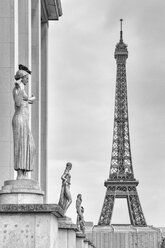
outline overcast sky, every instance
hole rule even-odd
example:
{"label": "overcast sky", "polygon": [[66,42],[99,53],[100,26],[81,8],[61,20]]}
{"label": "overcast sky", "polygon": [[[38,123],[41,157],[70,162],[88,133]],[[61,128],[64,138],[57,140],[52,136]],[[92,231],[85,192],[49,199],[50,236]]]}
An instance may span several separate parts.
{"label": "overcast sky", "polygon": [[[129,55],[127,61],[127,76],[129,119],[131,145],[133,165],[135,177],[139,181],[138,192],[147,224],[157,226],[165,226],[165,113],[165,2],[161,0],[147,0],[143,1],[127,0],[62,0],[63,15],[58,22],[50,22],[49,27],[49,50],[48,121],[48,155],[49,174],[48,201],[58,203],[61,185],[61,176],[65,168],[66,162],[70,161],[73,165],[71,173],[71,190],[73,202],[67,213],[75,222],[76,218],[75,201],[78,193],[82,193],[84,210],[85,221],[92,221],[97,224],[101,211],[106,191],[103,183],[108,177],[110,167],[114,114],[116,70],[116,62],[114,58],[115,45],[119,40],[120,23],[118,19],[123,18],[123,38],[128,47]],[[122,221],[126,222],[127,214],[122,214],[127,210],[125,204],[116,202],[113,218],[120,220],[124,216]]]}

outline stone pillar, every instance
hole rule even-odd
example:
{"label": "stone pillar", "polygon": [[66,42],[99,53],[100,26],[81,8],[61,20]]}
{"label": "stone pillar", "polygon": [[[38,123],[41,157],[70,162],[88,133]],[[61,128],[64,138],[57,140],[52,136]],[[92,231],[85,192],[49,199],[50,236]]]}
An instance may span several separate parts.
{"label": "stone pillar", "polygon": [[86,235],[80,232],[77,232],[76,235],[76,248],[84,248],[84,240],[86,236],[84,236]]}
{"label": "stone pillar", "polygon": [[[18,33],[15,32],[16,40],[16,42],[18,42],[16,50],[15,57],[16,55],[15,61],[17,64],[15,64],[15,69],[18,70],[18,63],[19,64],[21,64],[31,67],[31,4],[29,0],[23,0],[25,1],[20,0],[16,0],[18,3],[15,10],[15,18],[19,19],[18,20],[18,22],[14,24],[19,26],[14,28],[18,28]],[[17,11],[18,8],[18,13]],[[14,82],[14,77],[13,80]]]}
{"label": "stone pillar", "polygon": [[77,226],[71,222],[71,219],[65,217],[63,218],[59,218],[58,221],[58,225],[59,229],[58,234],[58,248],[76,248],[76,236]]}
{"label": "stone pillar", "polygon": [[41,23],[41,151],[40,170],[40,182],[42,190],[45,192],[45,199],[44,199],[46,202],[47,190],[47,86],[48,88],[47,81],[47,50],[48,30],[48,23]]}
{"label": "stone pillar", "polygon": [[0,22],[1,20],[0,27],[0,187],[2,186],[5,179],[12,179],[14,175],[13,164],[13,137],[11,124],[11,120],[13,115],[14,109],[12,95],[12,90],[14,86],[13,80],[14,70],[14,48],[15,44],[14,29],[14,4],[15,4],[14,0],[0,0]]}
{"label": "stone pillar", "polygon": [[36,98],[36,100],[32,107],[31,114],[31,126],[32,132],[37,150],[37,152],[34,171],[32,173],[32,178],[39,181],[40,182],[40,163],[41,141],[41,137],[40,135],[41,131],[41,127],[40,123],[41,119],[41,5],[40,0],[31,0],[31,5],[32,15],[31,19],[32,31],[32,77],[31,82],[32,80],[31,90],[32,94],[34,94]]}

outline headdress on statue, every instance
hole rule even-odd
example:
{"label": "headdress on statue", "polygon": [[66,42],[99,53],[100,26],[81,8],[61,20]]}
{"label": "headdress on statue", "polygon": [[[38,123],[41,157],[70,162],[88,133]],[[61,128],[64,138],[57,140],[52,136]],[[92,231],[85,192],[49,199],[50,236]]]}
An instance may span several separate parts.
{"label": "headdress on statue", "polygon": [[19,69],[16,73],[15,78],[15,80],[19,80],[20,79],[28,74],[31,74],[31,71],[25,66],[21,64],[19,64]]}
{"label": "headdress on statue", "polygon": [[23,70],[27,72],[29,74],[33,73],[28,69],[29,68],[21,64],[19,64],[19,70]]}

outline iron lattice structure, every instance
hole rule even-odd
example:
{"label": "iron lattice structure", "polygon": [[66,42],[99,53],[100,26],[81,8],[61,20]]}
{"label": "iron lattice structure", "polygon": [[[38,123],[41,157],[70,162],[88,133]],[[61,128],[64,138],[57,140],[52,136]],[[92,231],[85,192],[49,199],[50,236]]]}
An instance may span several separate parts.
{"label": "iron lattice structure", "polygon": [[105,181],[105,185],[107,189],[98,225],[110,225],[114,206],[115,198],[125,198],[127,199],[130,221],[133,226],[146,226],[146,222],[143,213],[139,199],[136,187],[138,185],[138,181],[134,177],[132,162],[130,143],[129,129],[128,110],[127,93],[126,70],[126,60],[128,57],[127,45],[123,42],[122,25],[122,18],[121,20],[121,24],[120,39],[119,43],[117,43],[114,56],[116,60],[117,66],[116,88],[115,101],[114,124],[113,140],[112,149],[112,153],[110,171],[109,177],[107,181]]}

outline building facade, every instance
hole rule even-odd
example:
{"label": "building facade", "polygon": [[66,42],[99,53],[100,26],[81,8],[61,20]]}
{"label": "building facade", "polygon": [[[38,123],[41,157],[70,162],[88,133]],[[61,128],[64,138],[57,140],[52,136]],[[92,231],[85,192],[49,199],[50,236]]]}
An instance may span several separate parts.
{"label": "building facade", "polygon": [[36,102],[30,110],[31,113],[30,124],[37,149],[35,168],[31,176],[40,182],[42,190],[46,193],[47,159],[47,78],[47,50],[48,24],[49,20],[59,20],[59,18],[62,14],[61,4],[60,0],[1,0],[0,3],[0,65],[0,158],[0,187],[2,186],[5,180],[14,179],[13,150],[13,136],[11,123],[14,112],[14,104],[12,96],[12,90],[14,86],[14,77],[15,73],[18,69],[18,64],[23,64],[27,66],[33,71],[29,81],[29,88],[28,86],[29,95],[34,94],[36,97]]}

